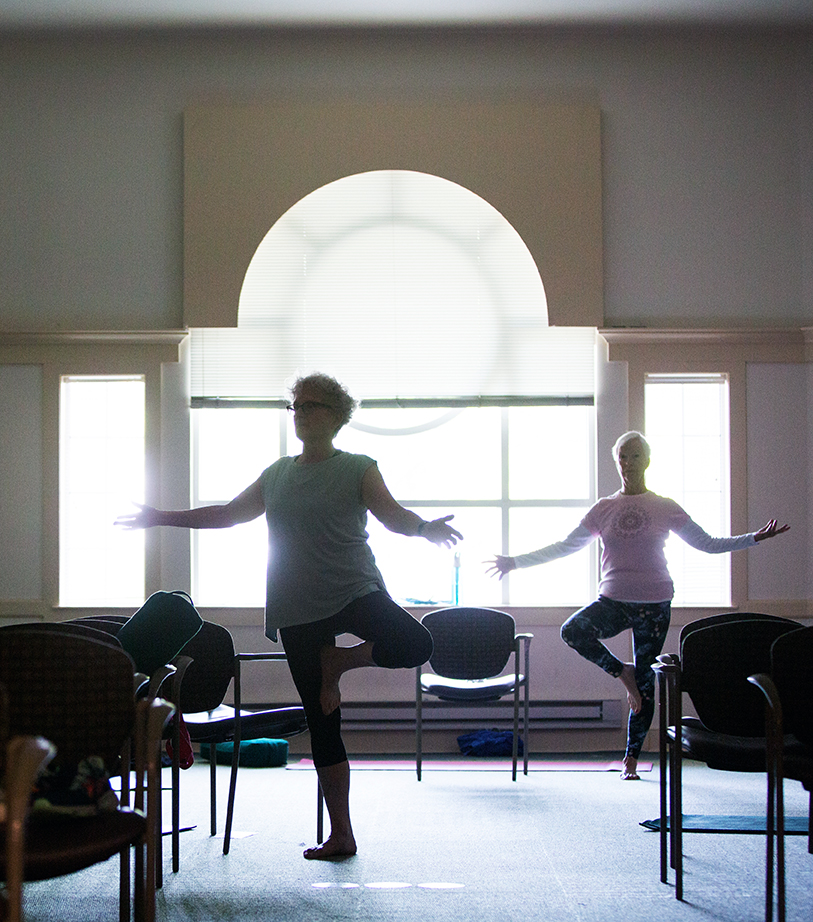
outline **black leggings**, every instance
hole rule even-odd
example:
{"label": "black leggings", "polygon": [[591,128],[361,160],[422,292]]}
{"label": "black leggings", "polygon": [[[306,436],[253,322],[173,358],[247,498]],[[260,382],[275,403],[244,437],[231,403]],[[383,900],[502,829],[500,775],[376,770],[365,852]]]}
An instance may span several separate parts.
{"label": "black leggings", "polygon": [[286,653],[291,673],[305,711],[311,736],[311,746],[315,768],[320,768],[338,764],[348,759],[341,735],[341,720],[340,707],[327,716],[322,711],[320,697],[322,678],[320,648],[335,644],[335,637],[346,632],[373,643],[372,658],[376,665],[385,668],[414,668],[426,662],[432,654],[432,638],[427,629],[391,599],[386,592],[376,591],[353,601],[335,615],[323,620],[280,629],[280,637]]}

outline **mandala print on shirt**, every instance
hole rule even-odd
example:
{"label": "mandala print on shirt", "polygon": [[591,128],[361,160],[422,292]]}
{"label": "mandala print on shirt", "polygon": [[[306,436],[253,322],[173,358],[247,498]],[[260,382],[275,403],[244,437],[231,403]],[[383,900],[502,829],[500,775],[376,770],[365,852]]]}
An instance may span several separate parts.
{"label": "mandala print on shirt", "polygon": [[630,539],[635,537],[648,529],[650,525],[650,518],[644,507],[633,505],[624,509],[613,518],[612,529],[613,533],[620,538]]}

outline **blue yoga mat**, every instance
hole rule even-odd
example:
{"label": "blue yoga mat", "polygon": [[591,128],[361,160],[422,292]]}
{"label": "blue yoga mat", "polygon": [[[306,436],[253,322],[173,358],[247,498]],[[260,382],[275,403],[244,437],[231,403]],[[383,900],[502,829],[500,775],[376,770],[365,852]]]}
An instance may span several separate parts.
{"label": "blue yoga mat", "polygon": [[[683,815],[683,831],[689,833],[766,834],[766,816],[718,815]],[[785,820],[785,832],[789,835],[808,835],[808,818],[804,816],[787,816]],[[644,821],[639,824],[654,831],[660,831],[660,818]],[[669,825],[667,818],[667,830]]]}

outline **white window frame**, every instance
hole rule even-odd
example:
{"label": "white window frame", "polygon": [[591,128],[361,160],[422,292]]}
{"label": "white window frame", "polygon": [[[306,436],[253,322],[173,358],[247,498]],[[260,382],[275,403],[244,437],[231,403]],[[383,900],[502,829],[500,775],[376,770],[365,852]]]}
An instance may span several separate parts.
{"label": "white window frame", "polygon": [[[486,553],[520,553],[534,548],[511,546],[510,525],[511,511],[522,509],[538,510],[540,525],[544,525],[545,511],[562,510],[569,529],[575,527],[586,509],[595,501],[595,420],[593,410],[589,409],[585,420],[587,451],[587,482],[584,495],[570,498],[545,498],[517,499],[512,497],[508,478],[509,454],[508,421],[510,406],[531,406],[560,405],[565,402],[555,398],[515,398],[511,405],[500,405],[499,451],[501,468],[499,494],[490,499],[472,499],[462,496],[446,496],[432,499],[395,495],[398,500],[424,517],[430,518],[467,509],[492,509],[497,511],[495,532]],[[228,535],[210,536],[193,531],[191,544],[192,564],[192,593],[200,605],[228,605],[229,593],[218,591],[210,600],[203,581],[212,577],[212,568],[222,570],[224,580],[234,579],[234,571],[242,568],[246,554],[233,559]],[[232,483],[232,495],[204,495],[201,489],[201,412],[192,411],[192,505],[227,502],[251,481],[247,476],[244,483]],[[596,549],[592,548],[580,555],[585,576],[583,586],[574,587],[572,596],[554,601],[541,598],[534,605],[581,605],[596,594]],[[278,416],[275,424],[272,416],[267,423],[278,428],[279,456],[297,453],[299,444],[295,439],[284,409],[277,409]],[[471,598],[462,600],[450,577],[449,596],[423,598],[420,593],[399,598],[404,604],[483,604],[481,599]],[[264,602],[259,597],[247,602],[242,595],[243,583],[255,584],[258,597],[262,583],[259,559],[251,550],[253,562],[240,576],[237,593],[243,605],[258,605]],[[472,555],[471,541],[467,549],[465,539],[456,552],[465,554],[465,566],[476,568],[478,577],[485,573],[484,556]],[[509,577],[489,584],[499,589],[491,604],[511,605],[511,581]],[[439,457],[437,463],[454,467],[467,452],[462,448],[460,457]],[[390,407],[395,405],[393,401],[363,401],[362,407]],[[592,408],[592,397],[569,402]],[[550,448],[566,458],[567,447],[559,444]],[[202,549],[207,542],[216,542],[220,550],[215,552]],[[553,574],[548,572],[548,578],[539,582],[540,591],[544,594],[546,582],[550,582]],[[440,411],[464,408],[450,406],[446,402],[436,408]],[[530,598],[527,591],[521,592],[519,585],[513,594]],[[386,582],[393,575],[391,566],[383,575]],[[277,458],[272,456],[262,461],[265,467]],[[209,411],[223,413],[232,412],[227,407]],[[563,537],[566,532],[551,537],[551,541]],[[370,516],[372,529],[377,529],[378,525]],[[267,545],[262,545],[262,556],[267,552]],[[568,508],[573,510],[573,516],[566,515]],[[352,420],[348,428],[353,428],[357,420]],[[408,554],[413,548],[403,547]],[[260,520],[260,527],[264,528],[264,521]]]}

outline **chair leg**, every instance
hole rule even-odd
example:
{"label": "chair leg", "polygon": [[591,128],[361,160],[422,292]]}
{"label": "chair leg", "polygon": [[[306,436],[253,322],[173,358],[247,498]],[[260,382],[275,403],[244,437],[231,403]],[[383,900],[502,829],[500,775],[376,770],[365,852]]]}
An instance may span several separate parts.
{"label": "chair leg", "polygon": [[678,725],[679,734],[673,747],[675,764],[674,789],[672,800],[674,808],[670,825],[674,828],[672,843],[674,850],[672,858],[675,870],[675,899],[682,900],[683,896],[683,754],[680,747],[680,740],[683,734],[681,729]]}
{"label": "chair leg", "polygon": [[215,837],[217,830],[217,814],[216,793],[217,785],[216,770],[217,766],[216,751],[216,743],[210,743],[209,758],[210,756],[210,836]]}
{"label": "chair leg", "polygon": [[[146,897],[145,874],[145,841],[139,841],[135,846],[135,854],[133,880],[133,903],[134,907],[133,914],[135,922],[145,922],[145,901]],[[122,918],[129,920],[130,915],[129,908],[129,891],[128,899],[122,908]],[[126,908],[126,916],[123,915],[124,908]]]}
{"label": "chair leg", "polygon": [[179,870],[180,836],[180,719],[177,713],[172,721],[172,745],[173,749],[171,763],[171,815],[172,837],[172,870],[176,874]]}
{"label": "chair leg", "polygon": [[[512,754],[512,781],[516,781],[517,773],[518,749],[519,717],[519,685],[515,680],[514,697],[514,716],[513,731]],[[515,672],[515,678],[519,674]]]}
{"label": "chair leg", "polygon": [[120,922],[130,922],[131,890],[131,850],[129,847],[122,850],[120,854],[120,882],[119,905]]}
{"label": "chair leg", "polygon": [[524,647],[524,722],[524,751],[523,770],[526,777],[528,773],[528,764],[530,748],[529,725],[529,707],[530,685],[530,658],[529,654],[530,646],[530,638],[525,638],[523,643]]}
{"label": "chair leg", "polygon": [[234,806],[240,750],[240,739],[235,739],[233,745],[233,750],[228,799],[223,851],[224,856],[229,853],[230,841],[232,830]]}
{"label": "chair leg", "polygon": [[813,855],[813,789],[810,794],[808,811],[809,809],[808,828],[808,852]]}
{"label": "chair leg", "polygon": [[144,888],[143,895],[144,904],[143,913],[145,922],[154,922],[155,916],[155,892],[159,888],[158,879],[162,872],[161,864],[158,857],[160,852],[162,836],[161,812],[160,806],[163,795],[160,780],[160,767],[158,771],[157,785],[149,785],[146,795],[148,802],[147,812],[148,820],[152,813],[158,820],[153,823],[152,828],[148,828],[146,834],[147,839],[145,848],[146,856],[144,875],[142,882]]}
{"label": "chair leg", "polygon": [[668,883],[668,810],[667,806],[668,786],[668,767],[669,749],[667,732],[668,722],[668,715],[666,693],[662,677],[658,675],[659,707],[659,797],[660,819],[659,825],[660,865],[660,879],[662,883]]}
{"label": "chair leg", "polygon": [[155,841],[155,888],[160,889],[163,885],[163,792],[161,774],[159,769],[159,785],[158,796],[155,811],[155,827],[154,831]]}
{"label": "chair leg", "polygon": [[416,766],[417,780],[421,782],[422,770],[422,702],[421,675],[420,666],[416,670]]}
{"label": "chair leg", "polygon": [[775,838],[777,831],[777,819],[775,814],[776,800],[776,794],[774,770],[775,766],[770,763],[770,750],[768,754],[767,777],[766,833],[765,893],[765,922],[772,922],[773,912],[774,847]]}
{"label": "chair leg", "polygon": [[775,784],[776,820],[776,847],[777,881],[776,885],[777,893],[777,916],[778,922],[785,922],[786,902],[785,877],[785,828],[784,817],[783,776],[778,772]]}
{"label": "chair leg", "polygon": [[529,729],[529,678],[527,666],[526,670],[523,723],[523,738],[524,742],[523,759],[523,771],[524,775],[528,776],[530,744]]}
{"label": "chair leg", "polygon": [[669,824],[668,807],[668,768],[667,764],[668,748],[662,737],[659,750],[660,802],[660,821],[659,826],[660,848],[660,879],[662,883],[668,883],[668,857],[669,849],[668,844],[670,832],[667,828]]}

